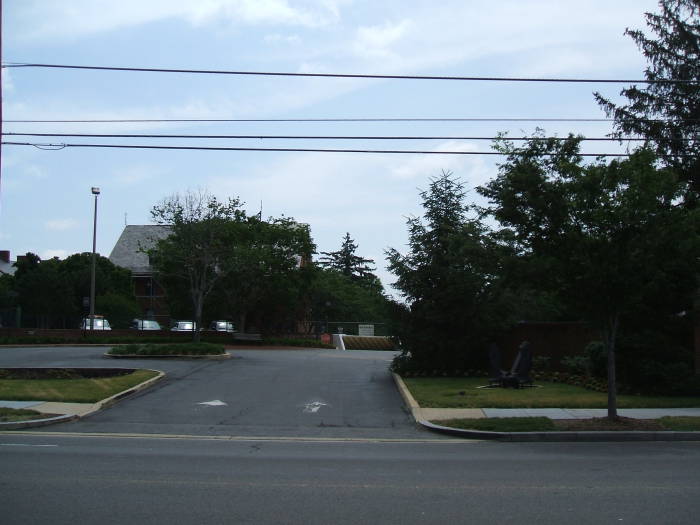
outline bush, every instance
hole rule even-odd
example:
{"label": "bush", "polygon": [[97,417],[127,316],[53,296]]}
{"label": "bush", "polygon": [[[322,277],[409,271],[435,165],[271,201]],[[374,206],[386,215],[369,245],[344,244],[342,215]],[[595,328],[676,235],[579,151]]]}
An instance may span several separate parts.
{"label": "bush", "polygon": [[113,348],[106,353],[109,355],[130,355],[153,356],[178,355],[220,355],[224,354],[224,346],[210,343],[181,343],[177,344],[132,344]]}

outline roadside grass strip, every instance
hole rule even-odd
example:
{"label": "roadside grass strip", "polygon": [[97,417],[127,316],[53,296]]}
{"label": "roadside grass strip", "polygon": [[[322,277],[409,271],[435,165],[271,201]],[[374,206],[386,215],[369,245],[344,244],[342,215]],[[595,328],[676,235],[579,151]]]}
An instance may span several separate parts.
{"label": "roadside grass strip", "polygon": [[435,421],[433,423],[443,426],[462,429],[495,432],[537,432],[568,431],[575,432],[598,431],[700,431],[700,417],[667,417],[651,420],[642,420],[622,417],[615,421],[611,421],[606,418],[595,418],[576,420],[554,420],[544,417],[523,417],[519,418],[458,419]]}
{"label": "roadside grass strip", "polygon": [[129,374],[110,377],[51,379],[0,379],[0,399],[7,400],[88,403],[95,403],[121,392],[157,376],[158,372],[150,370],[137,370]]}
{"label": "roadside grass strip", "polygon": [[146,356],[190,355],[194,356],[198,355],[202,356],[211,355],[225,355],[224,345],[220,344],[204,343],[179,343],[177,344],[132,344],[123,346],[115,347],[108,351],[106,355],[123,355]]}
{"label": "roadside grass strip", "polygon": [[[457,378],[412,377],[402,379],[421,408],[607,408],[607,394],[567,384],[541,381],[535,384],[541,387],[516,389],[508,388],[478,388],[488,385],[488,378],[463,377]],[[617,395],[618,408],[677,408],[700,407],[700,397],[651,396],[637,395]]]}
{"label": "roadside grass strip", "polygon": [[46,415],[34,410],[24,409],[17,409],[4,407],[0,407],[0,423],[25,421],[28,420],[43,418],[47,417]]}

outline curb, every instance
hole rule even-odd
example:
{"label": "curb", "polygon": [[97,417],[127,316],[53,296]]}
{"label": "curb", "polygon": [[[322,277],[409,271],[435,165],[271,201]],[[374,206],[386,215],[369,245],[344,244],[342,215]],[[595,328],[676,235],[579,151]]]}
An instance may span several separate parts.
{"label": "curb", "polygon": [[602,431],[576,432],[496,432],[460,429],[438,425],[422,418],[420,405],[416,402],[400,376],[392,372],[394,380],[406,406],[417,423],[430,431],[470,439],[493,440],[516,442],[579,442],[630,441],[640,442],[661,441],[700,441],[700,432],[694,431]]}
{"label": "curb", "polygon": [[158,375],[135,386],[93,404],[93,409],[83,415],[71,414],[60,415],[55,417],[15,422],[0,423],[0,430],[9,430],[44,426],[56,423],[60,423],[72,421],[87,417],[115,404],[122,399],[132,394],[148,388],[164,378],[166,374],[162,371],[150,369],[145,369],[158,373]]}

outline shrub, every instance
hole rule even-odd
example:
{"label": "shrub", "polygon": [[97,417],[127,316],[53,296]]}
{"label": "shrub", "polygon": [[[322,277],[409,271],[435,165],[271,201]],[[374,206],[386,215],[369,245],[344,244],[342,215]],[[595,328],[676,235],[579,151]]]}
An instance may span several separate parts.
{"label": "shrub", "polygon": [[116,347],[107,352],[110,355],[135,355],[150,356],[173,355],[219,355],[224,354],[224,346],[210,343],[179,343],[177,344],[133,344],[120,347]]}

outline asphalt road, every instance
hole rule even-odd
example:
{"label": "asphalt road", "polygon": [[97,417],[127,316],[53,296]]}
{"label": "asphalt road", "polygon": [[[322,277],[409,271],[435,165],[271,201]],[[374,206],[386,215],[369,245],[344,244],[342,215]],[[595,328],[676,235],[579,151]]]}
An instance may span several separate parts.
{"label": "asphalt road", "polygon": [[152,388],[128,398],[114,406],[80,421],[51,426],[47,431],[205,435],[326,437],[416,438],[425,436],[426,431],[417,427],[405,410],[388,369],[393,352],[320,350],[234,350],[232,359],[223,361],[199,360],[118,360],[103,358],[104,348],[66,347],[60,348],[0,349],[0,366],[62,366],[155,368],[166,372],[168,378]]}
{"label": "asphalt road", "polygon": [[233,524],[423,524],[427,523],[648,524],[697,524],[700,510],[700,446],[696,443],[502,443],[446,440],[415,442],[398,442],[331,440],[308,442],[294,438],[286,440],[191,438],[125,438],[13,433],[0,435],[0,521],[4,524],[120,524],[124,523]]}

